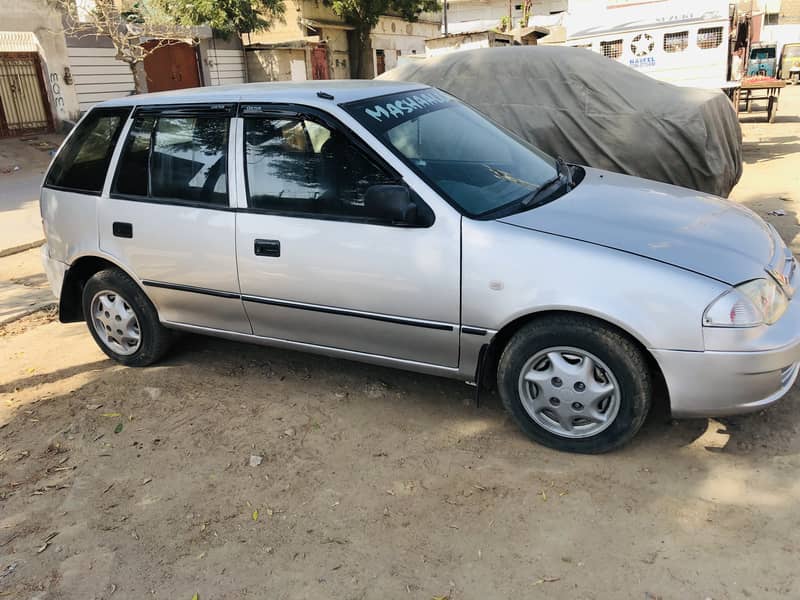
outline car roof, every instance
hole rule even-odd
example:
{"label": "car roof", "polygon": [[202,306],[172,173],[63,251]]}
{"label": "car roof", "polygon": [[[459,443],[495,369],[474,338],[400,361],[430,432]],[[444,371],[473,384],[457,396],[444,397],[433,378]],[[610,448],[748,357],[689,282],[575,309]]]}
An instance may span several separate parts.
{"label": "car roof", "polygon": [[96,107],[131,106],[173,104],[245,102],[318,103],[320,99],[318,93],[322,92],[333,96],[335,103],[340,104],[390,94],[427,88],[424,84],[388,81],[362,80],[314,80],[316,81],[293,82],[288,81],[251,83],[222,86],[210,86],[128,96],[98,103]]}

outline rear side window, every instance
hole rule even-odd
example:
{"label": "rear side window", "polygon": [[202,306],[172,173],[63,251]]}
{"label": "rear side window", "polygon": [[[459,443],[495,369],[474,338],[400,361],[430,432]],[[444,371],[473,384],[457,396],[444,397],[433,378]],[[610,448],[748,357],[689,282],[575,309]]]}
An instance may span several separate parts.
{"label": "rear side window", "polygon": [[112,190],[117,195],[141,197],[164,201],[173,200],[219,206],[228,206],[227,152],[229,121],[228,117],[210,116],[161,116],[144,114],[136,116],[118,164],[117,173]]}
{"label": "rear side window", "polygon": [[110,160],[121,130],[130,112],[130,108],[110,109],[93,109],[81,122],[59,153],[46,177],[45,186],[59,188],[86,193],[99,194],[102,190]]}

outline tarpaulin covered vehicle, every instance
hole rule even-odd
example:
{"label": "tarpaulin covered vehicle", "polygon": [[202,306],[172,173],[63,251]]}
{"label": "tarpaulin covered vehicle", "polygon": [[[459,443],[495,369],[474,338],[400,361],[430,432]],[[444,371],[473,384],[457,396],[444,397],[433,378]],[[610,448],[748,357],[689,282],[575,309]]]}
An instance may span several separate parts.
{"label": "tarpaulin covered vehicle", "polygon": [[[585,49],[549,46],[518,46],[464,51],[407,63],[382,75],[381,79],[417,82],[438,87],[469,103],[500,124],[546,152],[570,162],[669,183],[726,197],[740,178],[742,169],[742,142],[740,126],[731,102],[723,92],[679,87],[653,79],[617,62]],[[457,145],[459,132],[453,131],[453,143]]]}

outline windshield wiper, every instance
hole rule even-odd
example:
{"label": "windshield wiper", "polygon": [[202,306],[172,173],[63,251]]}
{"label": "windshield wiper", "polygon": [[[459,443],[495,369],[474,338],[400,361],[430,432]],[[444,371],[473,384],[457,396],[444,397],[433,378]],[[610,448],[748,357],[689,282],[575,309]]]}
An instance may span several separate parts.
{"label": "windshield wiper", "polygon": [[518,178],[504,171],[488,165],[485,165],[488,170],[498,179],[507,181],[518,185],[522,187],[533,188],[535,192],[540,187],[533,183]]}
{"label": "windshield wiper", "polygon": [[498,218],[517,211],[520,206],[526,209],[537,207],[550,201],[553,194],[565,186],[565,194],[574,188],[573,170],[560,156],[556,161],[557,173],[555,177],[541,185],[531,192],[515,200],[480,214],[476,216],[483,218]]}
{"label": "windshield wiper", "polygon": [[560,156],[556,161],[556,167],[557,173],[555,177],[541,186],[539,189],[521,198],[519,202],[522,206],[528,208],[545,203],[553,193],[564,185],[566,185],[566,192],[570,191],[574,185],[572,170]]}

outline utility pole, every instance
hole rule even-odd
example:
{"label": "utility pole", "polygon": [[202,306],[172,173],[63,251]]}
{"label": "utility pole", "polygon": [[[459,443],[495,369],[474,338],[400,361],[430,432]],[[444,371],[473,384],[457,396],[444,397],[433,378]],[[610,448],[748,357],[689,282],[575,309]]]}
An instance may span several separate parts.
{"label": "utility pole", "polygon": [[448,19],[447,14],[448,2],[447,0],[443,0],[443,32],[445,36],[448,35]]}
{"label": "utility pole", "polygon": [[510,32],[513,28],[513,24],[512,9],[513,5],[512,0],[508,0],[508,28]]}

